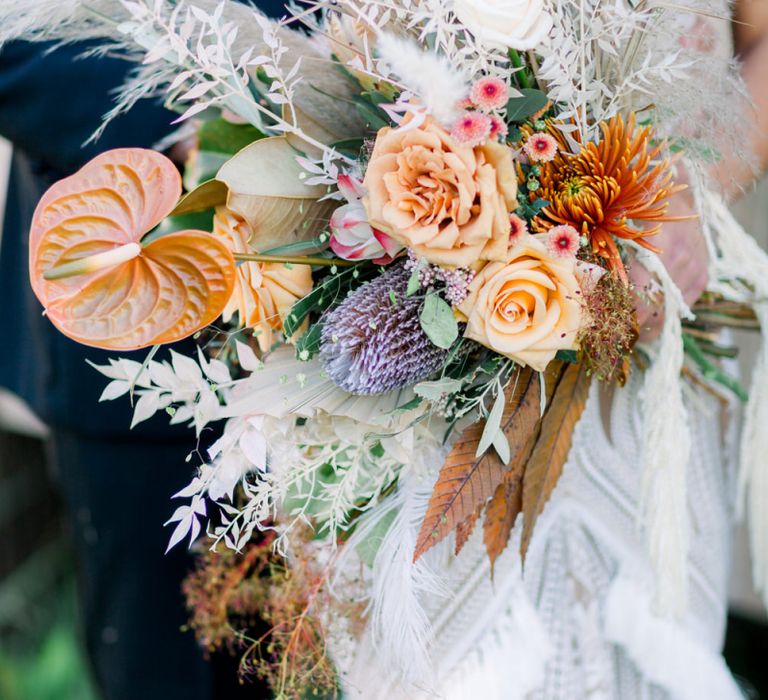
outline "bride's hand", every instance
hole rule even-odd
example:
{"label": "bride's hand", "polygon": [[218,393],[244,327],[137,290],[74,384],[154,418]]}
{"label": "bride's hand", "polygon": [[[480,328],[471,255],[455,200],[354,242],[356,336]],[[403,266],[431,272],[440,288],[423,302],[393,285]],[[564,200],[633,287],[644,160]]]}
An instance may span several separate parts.
{"label": "bride's hand", "polygon": [[[660,257],[670,275],[682,292],[685,300],[689,305],[697,301],[707,287],[708,251],[697,218],[684,221],[668,222],[663,225],[659,234],[649,239],[651,243],[662,251]],[[640,333],[640,342],[647,342],[659,336],[663,323],[663,311],[660,298],[656,304],[649,304],[644,294],[637,297],[636,307]],[[671,198],[669,212],[670,216],[689,216],[695,213],[688,192],[683,192]],[[629,269],[629,276],[636,290],[640,291],[648,289],[651,277],[646,268],[636,263]]]}

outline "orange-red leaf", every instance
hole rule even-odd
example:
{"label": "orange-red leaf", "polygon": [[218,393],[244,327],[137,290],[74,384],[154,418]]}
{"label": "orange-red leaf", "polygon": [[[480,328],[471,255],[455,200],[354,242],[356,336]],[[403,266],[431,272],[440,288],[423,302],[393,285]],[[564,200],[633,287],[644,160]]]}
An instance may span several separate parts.
{"label": "orange-red leaf", "polygon": [[573,431],[585,407],[589,392],[590,378],[581,364],[567,364],[563,370],[542,420],[540,432],[523,474],[522,505],[524,517],[523,531],[520,549],[521,557],[525,557],[536,522],[560,477],[571,446]]}
{"label": "orange-red leaf", "polygon": [[506,547],[516,519],[522,508],[522,476],[519,471],[514,478],[507,478],[498,487],[493,497],[486,508],[484,526],[484,541],[491,566],[491,574],[492,576],[495,562]]}
{"label": "orange-red leaf", "polygon": [[[429,502],[427,512],[421,527],[414,554],[414,561],[473,514],[477,508],[484,505],[493,495],[510,467],[503,464],[494,450],[490,449],[479,458],[475,456],[484,427],[482,422],[477,422],[467,428],[453,447],[442,468]],[[512,390],[507,399],[501,425],[509,441],[511,452],[510,465],[514,465],[519,458],[520,449],[525,446],[530,435],[536,430],[539,417],[540,393],[538,375],[528,368],[522,368],[512,383]]]}
{"label": "orange-red leaf", "polygon": [[84,344],[108,349],[129,350],[181,339],[214,322],[228,300],[234,286],[235,262],[225,243],[202,231],[179,231],[141,247],[141,238],[172,211],[181,193],[180,175],[171,161],[159,153],[143,149],[115,149],[98,156],[73,175],[54,184],[43,196],[34,214],[30,235],[29,271],[33,288],[51,321],[64,334]]}
{"label": "orange-red leaf", "polygon": [[455,536],[455,554],[457,557],[466,544],[470,537],[482,512],[482,506],[480,506],[466,519],[457,525]]}

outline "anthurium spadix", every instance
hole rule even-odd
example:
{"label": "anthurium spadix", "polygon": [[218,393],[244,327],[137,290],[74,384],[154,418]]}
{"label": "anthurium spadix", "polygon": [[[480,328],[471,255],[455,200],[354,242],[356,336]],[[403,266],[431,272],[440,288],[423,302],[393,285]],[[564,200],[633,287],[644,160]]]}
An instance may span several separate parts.
{"label": "anthurium spadix", "polygon": [[215,321],[232,293],[235,276],[235,260],[225,244],[204,231],[182,230],[142,244],[142,237],[172,211],[182,193],[181,178],[174,164],[160,153],[143,149],[116,149],[97,156],[73,175],[56,183],[45,193],[34,214],[30,235],[29,271],[32,287],[52,323],[64,334],[83,344],[109,349],[126,350],[172,342],[188,336]]}

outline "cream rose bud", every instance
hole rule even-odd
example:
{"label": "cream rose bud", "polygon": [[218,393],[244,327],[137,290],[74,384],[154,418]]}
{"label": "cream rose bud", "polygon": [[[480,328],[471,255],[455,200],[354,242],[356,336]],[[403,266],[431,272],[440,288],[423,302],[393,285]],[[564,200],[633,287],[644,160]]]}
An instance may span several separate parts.
{"label": "cream rose bud", "polygon": [[552,17],[544,10],[544,0],[454,0],[454,11],[458,19],[482,42],[491,45],[522,50],[532,49],[542,42],[552,27]]}
{"label": "cream rose bud", "polygon": [[559,350],[576,350],[576,338],[584,320],[584,313],[576,267],[576,258],[553,258],[541,242],[531,238],[512,248],[507,262],[490,262],[482,268],[470,285],[468,297],[458,308],[467,318],[465,336],[495,351],[537,371],[543,371]]}

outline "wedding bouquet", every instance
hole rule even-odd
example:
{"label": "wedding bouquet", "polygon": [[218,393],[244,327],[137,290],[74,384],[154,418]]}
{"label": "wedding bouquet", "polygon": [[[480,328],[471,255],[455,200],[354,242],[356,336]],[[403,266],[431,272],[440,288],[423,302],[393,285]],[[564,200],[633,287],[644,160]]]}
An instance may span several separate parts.
{"label": "wedding bouquet", "polygon": [[[424,681],[431,631],[421,598],[441,595],[441,567],[479,530],[492,567],[512,541],[523,559],[568,456],[571,438],[594,382],[623,386],[630,372],[644,372],[645,511],[650,557],[672,584],[658,587],[661,606],[684,606],[685,531],[669,536],[669,514],[686,508],[680,477],[688,449],[683,391],[686,382],[745,393],[717,364],[719,327],[752,325],[766,281],[750,267],[751,243],[706,226],[714,282],[693,315],[657,256],[654,236],[672,216],[668,202],[690,183],[699,212],[718,206],[700,183],[715,146],[712,125],[690,130],[682,120],[703,111],[705,97],[690,82],[703,63],[683,43],[674,55],[656,48],[659,36],[682,32],[664,5],[653,2],[442,0],[309,0],[276,24],[237,2],[133,0],[36,2],[9,11],[2,37],[99,39],[105,49],[139,62],[109,119],[143,98],[160,96],[179,114],[177,139],[195,139],[182,177],[161,152],[127,148],[104,153],[47,191],[35,213],[30,235],[30,276],[35,293],[58,330],[84,344],[119,351],[152,348],[143,363],[119,357],[96,369],[109,379],[101,400],[131,398],[135,424],[161,411],[194,428],[200,441],[214,422],[221,426],[167,524],[173,527],[169,546],[207,539],[210,550],[186,585],[194,629],[205,646],[245,648],[243,668],[266,676],[282,698],[334,692],[343,679],[345,650],[367,635],[394,677]],[[637,300],[653,305],[665,321],[658,342],[638,347]],[[652,286],[637,289],[628,273],[641,263],[656,276]],[[198,347],[188,354],[159,346],[192,336]],[[248,631],[260,616],[271,631],[253,639]]]}

